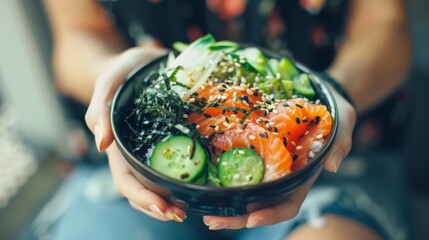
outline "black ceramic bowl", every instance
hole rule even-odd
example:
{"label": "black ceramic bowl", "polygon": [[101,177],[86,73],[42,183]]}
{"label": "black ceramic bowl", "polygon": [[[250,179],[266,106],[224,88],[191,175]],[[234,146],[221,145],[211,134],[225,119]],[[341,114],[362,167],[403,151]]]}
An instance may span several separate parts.
{"label": "black ceramic bowl", "polygon": [[[321,167],[336,135],[338,120],[338,114],[335,100],[324,83],[306,67],[301,64],[295,62],[297,68],[304,72],[311,74],[311,82],[316,91],[321,102],[326,105],[333,118],[332,132],[327,137],[322,150],[304,167],[282,178],[271,182],[261,183],[257,185],[241,187],[223,188],[197,185],[181,182],[158,173],[139,161],[132,151],[129,143],[131,134],[130,130],[125,121],[125,117],[131,113],[135,97],[140,93],[143,80],[153,71],[157,71],[161,64],[166,63],[167,57],[162,57],[148,64],[142,65],[129,75],[124,83],[115,95],[112,105],[111,119],[114,137],[119,149],[128,163],[133,174],[145,187],[163,197],[170,203],[187,211],[207,215],[232,216],[240,215],[277,204],[285,200],[307,182]],[[269,57],[280,58],[274,53],[264,51]]]}

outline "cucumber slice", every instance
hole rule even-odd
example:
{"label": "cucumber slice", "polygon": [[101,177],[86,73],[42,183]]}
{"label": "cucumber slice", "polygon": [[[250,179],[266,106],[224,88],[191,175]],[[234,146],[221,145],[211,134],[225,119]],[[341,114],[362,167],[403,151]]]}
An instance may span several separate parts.
{"label": "cucumber slice", "polygon": [[182,52],[187,49],[189,45],[185,43],[181,42],[174,42],[172,46],[174,50],[179,51],[177,52]]}
{"label": "cucumber slice", "polygon": [[205,185],[207,181],[207,170],[205,170],[203,174],[202,174],[200,178],[195,181],[194,184],[201,185]]}
{"label": "cucumber slice", "polygon": [[174,136],[165,141],[157,143],[153,152],[149,159],[151,168],[167,176],[180,181],[189,182],[195,182],[203,175],[206,169],[208,158],[207,154],[199,143],[188,137],[184,136]]}
{"label": "cucumber slice", "polygon": [[209,185],[214,185],[212,186],[220,187],[220,181],[218,177],[218,168],[213,162],[209,161],[208,166],[208,177]]}
{"label": "cucumber slice", "polygon": [[291,80],[281,80],[281,83],[283,90],[286,94],[287,98],[290,98],[293,94],[293,81]]}
{"label": "cucumber slice", "polygon": [[246,59],[249,64],[259,73],[264,76],[269,75],[275,76],[273,75],[275,75],[268,61],[261,51],[257,48],[247,48],[242,51],[243,55]]}
{"label": "cucumber slice", "polygon": [[239,44],[235,42],[229,41],[220,41],[212,44],[209,48],[210,50],[215,51],[221,51],[219,50],[226,52],[232,52],[236,51],[239,47]]}
{"label": "cucumber slice", "polygon": [[309,98],[314,98],[316,94],[311,84],[308,74],[303,73],[293,79],[293,89],[303,96]]}
{"label": "cucumber slice", "polygon": [[260,183],[263,177],[264,173],[264,164],[262,160],[256,153],[254,150],[245,148],[234,148],[221,155],[218,166],[219,178],[223,186],[230,187],[239,186],[252,185]]}
{"label": "cucumber slice", "polygon": [[278,73],[280,73],[282,79],[288,80],[292,80],[293,78],[299,74],[298,70],[295,68],[292,62],[285,58],[282,58],[278,64],[276,69]]}

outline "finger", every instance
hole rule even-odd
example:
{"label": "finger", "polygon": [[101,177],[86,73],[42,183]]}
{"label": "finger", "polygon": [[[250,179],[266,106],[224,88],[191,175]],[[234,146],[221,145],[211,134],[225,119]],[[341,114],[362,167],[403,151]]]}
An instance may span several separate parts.
{"label": "finger", "polygon": [[339,112],[339,124],[336,138],[333,145],[331,150],[327,157],[327,160],[324,165],[325,169],[331,172],[337,172],[340,166],[342,161],[349,152],[350,152],[352,144],[352,135],[355,124],[356,118],[356,112],[350,104],[341,96],[334,91],[333,92],[336,99],[337,99]]}
{"label": "finger", "polygon": [[133,202],[131,201],[129,201],[130,205],[135,209],[144,213],[149,216],[157,219],[161,221],[168,221],[172,220],[168,218],[163,215],[161,215],[157,213],[151,211],[145,210],[147,209],[142,208]]}
{"label": "finger", "polygon": [[294,218],[298,213],[302,204],[306,197],[311,187],[317,179],[321,171],[320,169],[306,184],[289,198],[285,201],[279,204],[272,207],[263,209],[253,212],[249,215],[247,224],[246,225],[247,228],[252,228],[260,226],[270,225],[274,224]]}
{"label": "finger", "polygon": [[130,171],[118,149],[117,150],[116,144],[112,144],[107,150],[111,170],[113,179],[118,192],[124,196],[130,201],[141,208],[158,214],[179,222],[183,221],[186,216],[185,212],[177,207],[169,206],[163,198],[145,188],[134,176]]}
{"label": "finger", "polygon": [[230,217],[210,216],[204,216],[203,220],[205,224],[209,227],[210,230],[231,229],[238,229],[245,228],[246,226],[248,215],[242,215],[244,216]]}
{"label": "finger", "polygon": [[110,107],[113,96],[118,88],[123,82],[127,75],[136,67],[162,55],[166,51],[162,50],[152,50],[136,48],[133,48],[126,51],[117,59],[113,63],[111,68],[98,77],[95,83],[94,92],[92,97],[85,117],[88,127],[94,134],[97,146],[97,148],[101,151],[107,148],[113,140],[110,124]]}

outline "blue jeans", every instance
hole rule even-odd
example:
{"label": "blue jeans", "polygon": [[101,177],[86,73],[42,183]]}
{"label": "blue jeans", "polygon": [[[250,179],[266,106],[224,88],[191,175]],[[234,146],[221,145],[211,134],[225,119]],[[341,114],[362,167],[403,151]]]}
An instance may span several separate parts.
{"label": "blue jeans", "polygon": [[330,214],[351,218],[373,229],[387,239],[405,239],[404,233],[390,222],[388,217],[383,216],[383,210],[375,205],[359,190],[347,190],[330,187],[314,186],[303,204],[299,213],[294,219],[270,226],[260,227],[253,229],[232,230],[210,231],[203,223],[201,216],[189,215],[184,223],[166,222],[161,222],[135,210],[130,206],[127,200],[117,194],[114,189],[110,173],[107,164],[100,164],[95,166],[87,165],[78,166],[59,191],[64,196],[59,200],[54,198],[45,208],[46,212],[52,211],[57,213],[50,221],[37,219],[34,224],[36,234],[48,236],[48,239],[71,240],[77,239],[81,240],[92,239],[114,240],[119,239],[136,240],[140,239],[149,240],[155,239],[167,240],[172,239],[176,240],[225,239],[250,240],[255,239],[284,239],[289,233],[302,224],[323,224],[323,215]]}

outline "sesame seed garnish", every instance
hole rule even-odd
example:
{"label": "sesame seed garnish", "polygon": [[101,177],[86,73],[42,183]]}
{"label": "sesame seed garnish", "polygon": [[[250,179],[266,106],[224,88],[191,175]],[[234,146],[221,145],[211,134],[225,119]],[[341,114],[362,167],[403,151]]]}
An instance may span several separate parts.
{"label": "sesame seed garnish", "polygon": [[323,134],[319,134],[315,137],[318,139],[319,139],[323,138]]}
{"label": "sesame seed garnish", "polygon": [[238,150],[238,152],[240,155],[244,155],[245,153],[245,151],[243,150]]}
{"label": "sesame seed garnish", "polygon": [[254,140],[256,137],[253,135],[249,135],[249,139]]}
{"label": "sesame seed garnish", "polygon": [[241,133],[245,131],[241,129],[236,129],[238,130],[234,130],[238,133]]}
{"label": "sesame seed garnish", "polygon": [[195,127],[197,129],[201,128],[199,127],[201,126],[197,124]]}
{"label": "sesame seed garnish", "polygon": [[216,124],[215,131],[218,131],[219,130],[219,126],[217,125]]}
{"label": "sesame seed garnish", "polygon": [[295,146],[296,146],[296,143],[293,141],[291,141],[291,144]]}
{"label": "sesame seed garnish", "polygon": [[208,114],[205,113],[203,114],[205,118],[211,118],[212,116]]}
{"label": "sesame seed garnish", "polygon": [[252,95],[256,97],[258,96],[258,92],[253,92],[253,94]]}
{"label": "sesame seed garnish", "polygon": [[273,113],[276,114],[278,114],[278,110],[277,109],[273,109]]}
{"label": "sesame seed garnish", "polygon": [[247,126],[247,123],[243,123],[241,128],[244,130]]}
{"label": "sesame seed garnish", "polygon": [[224,131],[219,131],[216,133],[220,135],[224,134]]}
{"label": "sesame seed garnish", "polygon": [[190,103],[194,103],[195,102],[195,98],[190,98],[188,102]]}
{"label": "sesame seed garnish", "polygon": [[188,114],[183,114],[183,118],[188,118]]}
{"label": "sesame seed garnish", "polygon": [[303,106],[299,104],[295,104],[297,107],[302,109],[303,107]]}
{"label": "sesame seed garnish", "polygon": [[246,89],[246,91],[249,95],[253,95],[253,91],[250,89]]}
{"label": "sesame seed garnish", "polygon": [[296,150],[301,150],[303,147],[299,145],[297,147],[296,145]]}
{"label": "sesame seed garnish", "polygon": [[300,118],[298,117],[296,117],[295,120],[297,124],[300,124]]}
{"label": "sesame seed garnish", "polygon": [[225,88],[220,88],[219,87],[218,92],[225,92]]}
{"label": "sesame seed garnish", "polygon": [[229,121],[228,117],[225,117],[225,120],[228,124],[229,122]]}
{"label": "sesame seed garnish", "polygon": [[226,127],[228,127],[229,124],[227,122],[223,122],[223,125]]}
{"label": "sesame seed garnish", "polygon": [[294,162],[298,157],[298,155],[297,154],[293,154],[292,157]]}
{"label": "sesame seed garnish", "polygon": [[235,127],[236,123],[232,123],[228,124],[228,128],[227,126],[228,129]]}
{"label": "sesame seed garnish", "polygon": [[249,147],[252,149],[255,149],[255,146],[251,144],[250,145]]}
{"label": "sesame seed garnish", "polygon": [[268,138],[268,134],[265,132],[261,133],[260,132],[259,136],[264,138]]}

